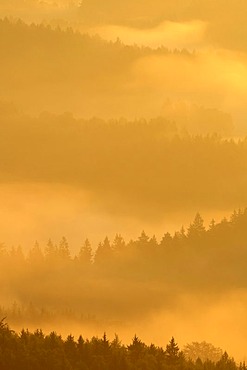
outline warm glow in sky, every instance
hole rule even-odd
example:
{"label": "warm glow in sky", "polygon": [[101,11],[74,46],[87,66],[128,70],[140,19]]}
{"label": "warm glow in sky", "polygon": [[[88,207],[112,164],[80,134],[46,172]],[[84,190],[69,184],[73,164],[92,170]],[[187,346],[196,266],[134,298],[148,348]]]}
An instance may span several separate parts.
{"label": "warm glow in sky", "polygon": [[[144,229],[150,238],[155,234],[159,243],[165,233],[170,232],[175,241],[185,234],[174,234],[183,224],[186,232],[196,213],[201,213],[207,228],[212,218],[218,222],[236,209],[244,209],[247,204],[247,58],[247,1],[243,0],[113,0],[53,1],[23,0],[0,0],[0,7],[0,237],[0,253],[4,244],[11,256],[21,244],[26,257],[37,239],[44,250],[49,237],[57,243],[63,236],[67,237],[74,257],[86,238],[90,240],[94,252],[107,235],[112,243],[117,232],[127,241],[137,239]],[[159,276],[152,281],[143,271],[156,271],[156,265],[150,267],[146,260],[136,271],[131,269],[135,265],[136,251],[125,255],[131,272],[116,279],[112,261],[106,269],[91,275],[85,270],[85,287],[77,301],[76,289],[81,290],[82,274],[73,290],[69,285],[74,279],[73,270],[68,274],[67,293],[63,293],[63,275],[54,277],[53,286],[57,296],[47,292],[48,274],[40,273],[40,291],[36,291],[31,281],[42,269],[22,269],[17,251],[16,266],[0,297],[5,304],[15,301],[26,306],[32,299],[38,306],[56,310],[60,301],[63,308],[71,301],[75,310],[92,309],[102,322],[95,330],[108,329],[111,334],[118,330],[127,341],[137,329],[146,341],[155,341],[159,344],[175,334],[182,344],[195,340],[206,340],[226,349],[240,360],[246,356],[246,282],[234,265],[232,275],[224,275],[227,270],[217,270],[216,265],[205,267],[204,262],[211,258],[211,244],[205,239],[209,244],[205,258],[199,253],[194,255],[196,247],[186,254],[182,247],[184,262],[181,266],[194,262],[196,274],[202,268],[216,274],[216,283],[202,279],[202,298],[198,300],[199,286],[191,286],[195,275],[188,273],[188,285],[183,285],[183,279],[167,249],[172,262],[168,267],[178,273],[171,284]],[[231,262],[231,247],[225,234],[219,236],[219,248],[226,247],[223,267]],[[131,288],[129,300],[137,307],[132,313],[119,291],[127,292]],[[241,261],[245,261],[245,244],[238,244]],[[225,219],[218,229],[228,227]],[[150,294],[150,303],[146,299],[146,289]],[[150,325],[142,325],[148,317]],[[89,324],[88,334],[94,330]],[[110,292],[105,299],[103,291]],[[116,322],[116,327],[112,327],[111,320]],[[74,331],[78,330],[76,321]]]}

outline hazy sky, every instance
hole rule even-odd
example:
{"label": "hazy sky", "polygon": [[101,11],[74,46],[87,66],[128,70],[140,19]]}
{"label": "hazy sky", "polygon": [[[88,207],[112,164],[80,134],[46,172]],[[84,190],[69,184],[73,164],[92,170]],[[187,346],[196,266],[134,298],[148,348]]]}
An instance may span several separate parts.
{"label": "hazy sky", "polygon": [[[0,0],[0,19],[8,17],[10,22],[0,22],[0,81],[1,149],[5,154],[0,173],[0,241],[9,247],[21,244],[26,252],[38,240],[43,248],[50,237],[57,243],[64,234],[68,239],[73,253],[77,252],[86,238],[92,241],[94,249],[107,234],[112,239],[117,232],[126,239],[137,238],[144,229],[149,236],[156,234],[159,240],[167,230],[172,233],[183,225],[187,228],[197,211],[201,212],[206,224],[213,218],[217,220],[227,216],[236,208],[245,206],[246,157],[236,165],[236,153],[245,153],[245,142],[235,147],[229,140],[218,156],[218,168],[212,158],[213,145],[203,152],[200,145],[192,147],[190,141],[180,140],[179,135],[185,139],[190,134],[211,135],[217,133],[234,140],[247,135],[247,42],[247,0],[84,0],[80,1],[60,0]],[[126,333],[119,325],[119,334],[129,341],[135,329],[144,341],[160,343],[173,335],[183,342],[207,340],[224,349],[229,349],[241,359],[245,356],[246,330],[246,291],[230,291],[213,301],[204,296],[205,311],[196,298],[181,294],[181,301],[170,310],[162,309],[143,328],[143,322],[129,323]],[[167,135],[161,130],[162,139],[166,144],[173,137],[175,142],[164,153],[158,134],[147,141],[148,134],[136,125],[136,135],[128,131],[122,139],[113,133],[111,125],[99,119],[121,119],[127,127],[125,118],[131,120],[134,128],[136,120],[160,117],[175,125],[176,131]],[[95,136],[91,135],[89,143],[84,139],[90,130],[90,121],[84,122],[83,132],[80,127],[81,122],[72,117],[95,118]],[[205,180],[205,187],[200,188],[201,184],[192,166],[197,161]],[[162,163],[152,163],[153,153],[164,160],[164,168],[169,169],[166,183]],[[165,185],[169,195],[177,193],[177,202],[166,198]],[[104,146],[103,138],[114,144]],[[233,342],[232,337],[237,337],[242,344]],[[235,180],[239,186],[239,193],[233,185]],[[167,338],[159,330],[168,330]],[[26,24],[15,23],[19,17]],[[194,188],[197,198],[190,197]],[[42,24],[49,27],[37,27],[32,24]],[[175,152],[176,145],[184,150]],[[216,193],[218,206],[213,204]],[[31,147],[36,156],[29,155]],[[178,177],[180,172],[185,174],[183,178]],[[230,183],[220,183],[228,178]],[[176,204],[173,211],[169,204]],[[221,333],[227,327],[229,333]],[[217,167],[221,174],[217,177]]]}
{"label": "hazy sky", "polygon": [[[29,23],[42,22],[65,28],[69,25],[76,29],[93,34],[98,33],[103,39],[115,41],[118,37],[126,45],[143,45],[155,48],[162,46],[170,50],[186,48],[191,54],[179,53],[158,54],[150,50],[144,55],[140,53],[133,57],[134,51],[124,50],[118,60],[115,54],[111,55],[110,46],[106,47],[107,51],[100,45],[101,52],[97,55],[97,43],[92,42],[92,47],[88,47],[86,57],[69,43],[66,44],[66,37],[62,35],[57,48],[37,36],[34,46],[26,31],[27,49],[20,49],[20,58],[12,58],[13,43],[7,53],[5,50],[9,40],[2,39],[2,59],[5,64],[2,69],[0,95],[1,101],[13,102],[21,110],[36,115],[45,110],[58,113],[70,111],[77,116],[88,117],[96,116],[106,118],[128,117],[133,119],[142,117],[147,118],[162,115],[180,124],[186,114],[186,129],[193,127],[200,114],[215,122],[221,117],[235,127],[229,135],[238,136],[247,134],[246,118],[247,112],[245,101],[247,86],[247,57],[244,36],[247,29],[243,15],[247,9],[247,4],[244,0],[232,1],[159,1],[127,1],[122,3],[111,0],[103,2],[98,0],[68,1],[2,0],[0,6],[0,16],[20,17]],[[98,214],[101,205],[84,200],[83,213],[89,220],[103,219]],[[75,214],[74,205],[78,196],[75,189],[75,195],[69,197],[61,194],[62,214]],[[30,189],[21,184],[22,190],[9,186],[9,198],[23,199],[21,192],[29,194]],[[42,200],[42,190],[33,192],[32,208]],[[124,222],[126,229],[139,231],[139,221]],[[97,228],[109,230],[107,221],[103,222],[104,227],[100,227],[97,220]],[[47,203],[54,196],[45,191]],[[116,216],[109,214],[103,220],[112,220]],[[183,223],[189,223],[192,216],[189,211],[189,215]],[[164,224],[155,226],[155,231],[161,230]],[[168,225],[174,225],[173,221],[167,220]],[[206,214],[218,211],[205,210]],[[62,43],[64,41],[64,49],[61,55]],[[51,226],[53,222],[55,216],[51,216]],[[53,208],[57,209],[60,199]],[[179,218],[177,225],[183,221]]]}

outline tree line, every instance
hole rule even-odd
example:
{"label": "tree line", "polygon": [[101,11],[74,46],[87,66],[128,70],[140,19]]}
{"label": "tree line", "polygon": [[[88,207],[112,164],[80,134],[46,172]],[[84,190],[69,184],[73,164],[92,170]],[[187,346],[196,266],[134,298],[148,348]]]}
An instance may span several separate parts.
{"label": "tree line", "polygon": [[[12,182],[36,182],[69,185],[90,193],[94,201],[103,205],[106,210],[111,212],[132,214],[152,219],[153,215],[160,218],[166,213],[184,208],[189,209],[194,204],[198,204],[199,209],[233,209],[235,205],[244,206],[247,202],[246,186],[247,158],[247,140],[226,140],[216,134],[204,135],[192,135],[187,132],[182,133],[174,122],[168,120],[164,117],[157,117],[149,120],[141,119],[130,121],[123,119],[106,121],[98,118],[86,119],[75,119],[72,114],[67,113],[59,115],[44,113],[37,117],[21,114],[10,104],[0,104],[0,154],[4,159],[0,165],[0,183]],[[201,114],[206,114],[204,109]]]}
{"label": "tree line", "polygon": [[228,220],[225,216],[218,224],[213,218],[210,222],[208,228],[205,227],[203,218],[198,212],[186,231],[183,225],[179,231],[176,231],[173,235],[167,231],[159,242],[154,234],[151,238],[143,230],[137,240],[130,239],[127,243],[120,234],[117,233],[112,243],[107,236],[94,249],[87,237],[77,253],[72,255],[67,237],[63,236],[57,245],[50,238],[46,246],[42,249],[37,240],[31,249],[25,253],[20,245],[17,247],[7,248],[3,242],[0,245],[0,256],[2,260],[14,260],[25,263],[32,264],[51,261],[66,261],[87,266],[100,264],[102,262],[115,258],[125,258],[126,252],[133,251],[138,252],[138,259],[146,254],[155,256],[158,251],[179,253],[185,251],[183,246],[188,247],[187,252],[190,253],[196,246],[198,254],[202,253],[205,248],[212,250],[214,246],[212,245],[215,241],[220,239],[226,252],[229,244],[237,241],[240,243],[242,251],[247,253],[247,247],[245,244],[245,227],[247,223],[247,208],[233,212]]}
{"label": "tree line", "polygon": [[108,76],[107,81],[122,81],[121,76],[116,76],[119,74],[126,74],[131,64],[139,58],[151,55],[181,55],[187,57],[193,57],[193,54],[186,50],[170,50],[163,46],[156,49],[152,49],[148,47],[131,46],[125,45],[119,40],[115,42],[108,42],[104,40],[99,36],[91,36],[86,33],[82,34],[70,28],[63,30],[59,27],[54,28],[49,25],[32,23],[31,25],[24,23],[21,19],[13,20],[6,18],[0,20],[0,53],[3,69],[0,74],[1,83],[6,83],[3,71],[8,71],[15,65],[15,75],[8,80],[8,86],[14,88],[25,81],[25,89],[31,85],[35,88],[36,83],[49,83],[53,82],[60,83],[67,83],[74,86],[74,88],[78,88],[80,83],[83,92],[83,84],[86,84],[88,89],[96,88],[96,82],[94,78],[93,73],[97,75],[99,85],[106,86],[104,80]]}
{"label": "tree line", "polygon": [[[154,310],[165,308],[169,304],[173,305],[179,297],[181,291],[187,294],[206,294],[215,301],[220,293],[235,291],[235,289],[246,289],[247,285],[246,273],[247,245],[247,210],[240,210],[233,213],[229,220],[225,219],[217,223],[213,219],[206,230],[202,217],[198,213],[186,231],[183,227],[172,235],[167,231],[159,242],[155,236],[150,237],[143,231],[138,239],[127,242],[118,234],[112,242],[107,237],[94,248],[90,245],[89,239],[85,241],[77,253],[72,256],[67,238],[63,237],[58,245],[50,240],[44,250],[37,242],[31,250],[25,256],[21,247],[6,248],[1,244],[0,260],[2,289],[1,296],[11,296],[13,301],[27,306],[31,301],[35,307],[49,309],[57,307],[59,301],[59,309],[69,308],[73,311],[85,315],[90,314],[95,315],[99,320],[103,317],[120,320],[124,317],[134,318],[138,312],[140,317]],[[127,294],[129,305],[123,304]],[[147,300],[147,294],[153,299]]]}
{"label": "tree line", "polygon": [[33,332],[24,329],[19,333],[12,331],[3,319],[0,322],[0,369],[9,370],[34,370],[105,370],[137,370],[139,369],[146,370],[245,370],[246,368],[244,363],[237,365],[233,358],[225,352],[214,362],[208,358],[202,360],[198,357],[195,361],[187,355],[189,349],[194,350],[200,347],[206,349],[210,348],[209,355],[219,350],[205,343],[195,343],[185,346],[185,353],[180,349],[173,336],[165,348],[155,346],[154,344],[146,345],[136,334],[129,345],[123,345],[116,334],[111,342],[107,337],[105,332],[102,338],[93,337],[89,340],[80,336],[76,340],[71,334],[64,339],[54,331],[49,334],[44,334],[42,330],[37,330]]}

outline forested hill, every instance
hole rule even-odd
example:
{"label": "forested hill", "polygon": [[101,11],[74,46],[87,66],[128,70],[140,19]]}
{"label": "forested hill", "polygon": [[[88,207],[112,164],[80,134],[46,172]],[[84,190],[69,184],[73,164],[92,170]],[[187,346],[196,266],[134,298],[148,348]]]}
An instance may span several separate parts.
{"label": "forested hill", "polygon": [[[17,87],[24,83],[26,87],[30,85],[34,88],[36,83],[45,84],[68,83],[77,87],[82,84],[81,89],[86,83],[87,89],[95,89],[97,84],[100,90],[103,86],[109,90],[114,84],[122,82],[121,78],[125,75],[135,61],[142,57],[146,57],[152,55],[158,55],[179,54],[193,57],[187,50],[180,51],[178,50],[170,51],[164,47],[153,49],[147,47],[129,46],[124,45],[120,40],[113,42],[109,42],[105,41],[98,36],[91,36],[74,32],[71,28],[64,31],[59,28],[53,29],[49,26],[40,24],[37,25],[33,24],[29,26],[20,20],[14,22],[6,19],[0,19],[0,30],[1,84],[4,82],[9,87]],[[9,71],[8,80],[6,80],[6,71]]]}
{"label": "forested hill", "polygon": [[124,45],[121,41],[111,42],[104,41],[100,37],[77,33],[70,29],[63,31],[59,28],[53,29],[49,26],[32,24],[28,25],[19,20],[15,22],[5,19],[0,19],[0,58],[1,62],[0,79],[0,97],[17,103],[24,107],[37,113],[45,109],[60,112],[67,110],[86,116],[97,114],[110,116],[115,115],[120,116],[127,112],[132,115],[143,107],[143,103],[138,96],[142,94],[141,86],[136,86],[135,79],[136,69],[135,65],[142,59],[149,57],[167,57],[172,56],[193,59],[193,55],[185,50],[181,51],[177,50],[169,51],[164,47],[154,50],[147,47],[129,46]]}
{"label": "forested hill", "polygon": [[[75,119],[72,114],[67,113],[60,115],[45,113],[35,117],[19,114],[12,104],[0,104],[0,156],[5,159],[0,163],[0,179],[2,183],[16,182],[23,183],[35,183],[66,184],[87,192],[108,210],[121,214],[125,213],[140,216],[161,218],[168,211],[177,211],[183,207],[197,209],[232,209],[236,207],[244,207],[247,203],[247,143],[245,139],[238,141],[224,140],[218,135],[191,135],[179,129],[177,124],[162,117],[146,120],[142,119],[131,121],[125,119],[104,121],[96,118],[88,119]],[[207,116],[207,110],[201,109],[201,114]],[[219,130],[224,128],[224,118],[223,123],[218,125]],[[212,127],[209,119],[205,127]]]}
{"label": "forested hill", "polygon": [[[209,359],[203,361],[199,358],[195,362],[185,357],[173,337],[164,349],[153,344],[147,345],[143,342],[135,335],[131,343],[126,346],[122,344],[117,335],[114,340],[109,341],[105,333],[102,338],[94,337],[90,340],[86,339],[81,336],[76,340],[71,334],[65,340],[55,332],[45,335],[40,329],[32,333],[27,330],[22,330],[20,334],[16,333],[7,326],[2,319],[0,322],[0,370],[66,370],[140,370],[201,370],[205,369],[212,370],[246,370],[245,364],[241,364],[238,367],[233,358],[229,357],[226,352],[215,362]],[[194,344],[194,350],[198,348]],[[208,346],[203,346],[208,349]]]}
{"label": "forested hill", "polygon": [[[143,232],[138,239],[127,242],[118,234],[112,242],[107,238],[97,246],[94,256],[90,242],[86,240],[76,255],[72,257],[68,241],[64,236],[58,244],[50,240],[46,246],[41,246],[37,243],[25,258],[21,247],[8,249],[1,245],[1,280],[3,288],[1,293],[4,299],[4,286],[15,300],[25,305],[29,304],[30,298],[36,307],[44,307],[62,309],[68,307],[76,312],[95,314],[98,318],[103,317],[120,320],[127,316],[130,321],[137,313],[139,317],[169,307],[177,302],[182,291],[183,295],[204,294],[212,298],[239,289],[246,290],[247,286],[246,274],[247,246],[247,210],[234,212],[230,220],[223,219],[220,223],[211,222],[209,229],[205,229],[202,217],[198,213],[186,232],[183,228],[173,236],[168,233],[158,242],[154,236],[150,238]],[[126,293],[128,297],[128,305],[124,304]],[[29,317],[31,321],[39,311],[33,311],[33,318]],[[11,316],[10,312],[2,311],[2,315],[6,313]],[[39,281],[38,285],[33,282]],[[147,295],[151,298],[146,300]]]}

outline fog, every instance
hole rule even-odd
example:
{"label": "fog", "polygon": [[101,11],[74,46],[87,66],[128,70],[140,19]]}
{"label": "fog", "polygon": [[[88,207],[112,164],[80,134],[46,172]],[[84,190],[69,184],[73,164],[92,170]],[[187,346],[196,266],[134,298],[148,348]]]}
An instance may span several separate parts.
{"label": "fog", "polygon": [[[150,118],[165,114],[163,107],[167,100],[206,107],[204,109],[217,109],[231,116],[235,127],[235,136],[246,135],[245,125],[246,107],[244,103],[246,88],[246,56],[244,52],[220,48],[197,47],[185,44],[198,42],[192,38],[202,37],[205,26],[201,21],[193,21],[185,23],[165,22],[155,29],[141,30],[123,29],[115,32],[115,26],[110,26],[99,33],[104,37],[115,40],[119,35],[124,41],[137,46],[126,46],[119,41],[107,43],[96,36],[82,36],[69,30],[63,32],[57,28],[53,30],[44,26],[26,26],[19,22],[12,24],[5,21],[2,25],[1,51],[3,67],[0,76],[1,83],[0,98],[4,101],[14,102],[19,109],[36,115],[43,111],[48,111],[60,114],[69,111],[79,117],[89,118],[93,116],[104,118],[114,118],[125,117],[131,119],[143,117]],[[165,47],[159,49],[141,48],[143,38],[154,48],[161,44]],[[17,51],[18,57],[13,59],[16,37],[23,47]]]}
{"label": "fog", "polygon": [[[157,281],[147,282],[136,281],[134,275],[130,281],[88,280],[84,272],[82,281],[71,284],[70,280],[75,274],[70,275],[66,274],[66,278],[47,271],[43,279],[42,279],[38,270],[32,278],[34,284],[27,280],[28,273],[21,274],[18,268],[19,280],[17,286],[11,272],[11,285],[6,285],[7,278],[4,278],[4,290],[1,291],[1,315],[7,315],[8,321],[12,328],[18,331],[24,327],[34,331],[38,326],[47,333],[54,329],[65,337],[70,333],[77,337],[81,334],[85,337],[100,336],[105,331],[112,340],[116,332],[124,343],[129,343],[136,332],[144,342],[165,346],[171,336],[175,337],[181,348],[187,343],[195,341],[206,341],[231,353],[238,362],[246,359],[246,289],[233,288],[225,292],[200,290],[193,293],[186,292],[185,288],[177,289],[175,285],[170,286]],[[28,291],[23,287],[23,283],[28,287]],[[2,310],[3,304],[6,311]],[[13,290],[14,285],[17,290]]]}
{"label": "fog", "polygon": [[165,46],[172,49],[175,44],[177,48],[181,49],[185,48],[191,50],[201,48],[207,25],[204,21],[196,21],[184,22],[177,22],[165,21],[155,27],[144,29],[125,27],[110,25],[103,26],[94,29],[90,29],[90,33],[95,34],[95,33],[101,35],[104,39],[113,41],[118,38],[128,45],[138,44],[139,45],[148,46],[154,48]]}
{"label": "fog", "polygon": [[[120,234],[128,240],[139,236],[142,230],[146,231],[149,236],[155,234],[160,240],[165,232],[173,233],[183,226],[187,227],[196,213],[197,209],[178,210],[173,212],[166,212],[162,217],[151,219],[134,213],[130,216],[119,209],[119,212],[107,209],[100,201],[96,204],[94,196],[83,190],[60,184],[43,184],[28,183],[24,184],[5,184],[0,186],[0,199],[1,203],[0,218],[1,237],[0,242],[9,247],[21,245],[25,253],[38,241],[44,247],[47,243],[49,238],[57,242],[66,235],[73,253],[77,253],[86,238],[90,240],[94,249],[107,235],[112,241],[116,234]],[[231,214],[231,209],[211,210],[203,211],[204,223],[209,224],[212,218],[219,220]]]}
{"label": "fog", "polygon": [[53,330],[64,335],[102,336],[105,330],[112,339],[115,333],[128,344],[136,333],[145,342],[164,346],[173,335],[181,347],[193,341],[207,341],[227,351],[239,361],[246,359],[247,324],[246,319],[247,288],[245,275],[247,218],[246,214],[247,194],[247,108],[246,104],[247,82],[246,16],[247,4],[245,0],[182,0],[70,1],[2,0],[0,4],[0,173],[0,320],[4,316],[15,330],[42,328],[47,332]]}
{"label": "fog", "polygon": [[[188,303],[179,302],[180,309],[156,313],[145,318],[144,323],[142,320],[128,321],[123,323],[114,321],[109,323],[101,322],[97,321],[88,325],[87,322],[77,322],[68,318],[53,320],[53,324],[37,322],[33,323],[24,318],[18,325],[13,321],[9,320],[11,324],[16,330],[20,330],[24,327],[29,327],[31,331],[36,329],[38,324],[48,333],[54,329],[65,337],[71,333],[77,338],[81,334],[85,337],[91,338],[96,335],[101,337],[105,330],[109,338],[113,339],[116,331],[124,343],[129,343],[136,332],[145,343],[154,343],[161,346],[165,346],[173,334],[176,339],[181,349],[187,343],[195,341],[206,341],[225,350],[234,355],[237,361],[241,361],[246,360],[246,298],[242,297],[247,293],[237,291],[229,296],[220,297],[219,301],[211,305],[207,301],[207,308],[203,309],[197,302],[193,302],[194,297],[187,297],[182,300]],[[234,339],[238,336],[238,342]],[[242,298],[239,300],[240,294]]]}

